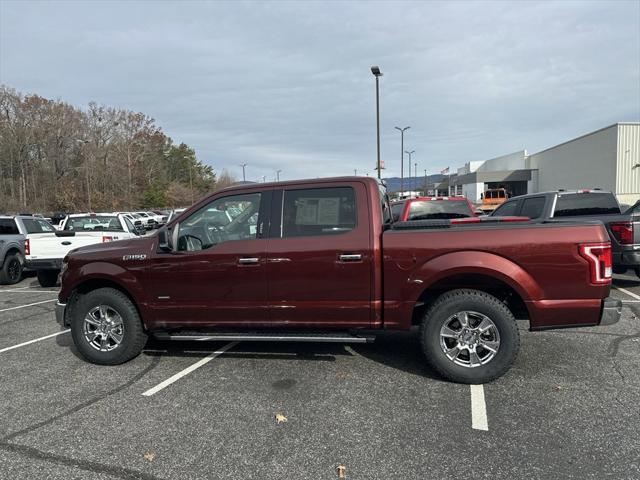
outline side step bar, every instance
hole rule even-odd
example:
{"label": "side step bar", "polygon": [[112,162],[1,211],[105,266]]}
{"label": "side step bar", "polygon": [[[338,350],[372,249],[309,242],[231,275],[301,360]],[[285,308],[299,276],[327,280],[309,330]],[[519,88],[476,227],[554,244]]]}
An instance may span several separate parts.
{"label": "side step bar", "polygon": [[329,343],[372,343],[376,338],[372,335],[362,336],[342,333],[330,334],[274,333],[275,334],[263,333],[228,333],[178,334],[171,334],[163,332],[159,332],[153,335],[157,340],[184,341],[237,341],[260,342],[306,342]]}

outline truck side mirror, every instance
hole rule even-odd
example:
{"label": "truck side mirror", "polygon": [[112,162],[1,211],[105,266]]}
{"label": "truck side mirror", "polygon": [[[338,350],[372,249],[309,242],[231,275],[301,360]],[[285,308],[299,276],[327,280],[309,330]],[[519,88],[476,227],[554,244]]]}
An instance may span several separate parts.
{"label": "truck side mirror", "polygon": [[163,228],[158,231],[158,248],[164,252],[168,252],[172,251],[172,248],[169,242],[168,236],[166,228]]}

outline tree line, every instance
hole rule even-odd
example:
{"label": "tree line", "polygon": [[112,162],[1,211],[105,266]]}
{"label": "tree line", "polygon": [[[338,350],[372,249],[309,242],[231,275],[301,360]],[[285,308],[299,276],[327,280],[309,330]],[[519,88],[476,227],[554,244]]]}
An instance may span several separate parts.
{"label": "tree line", "polygon": [[6,86],[0,85],[0,213],[35,212],[111,211],[186,206],[204,195],[234,182],[225,172],[218,178],[212,167],[198,160],[194,149],[183,143],[176,145],[148,115],[123,109],[90,103],[86,109],[81,109],[59,100],[47,99],[37,95],[24,95]]}

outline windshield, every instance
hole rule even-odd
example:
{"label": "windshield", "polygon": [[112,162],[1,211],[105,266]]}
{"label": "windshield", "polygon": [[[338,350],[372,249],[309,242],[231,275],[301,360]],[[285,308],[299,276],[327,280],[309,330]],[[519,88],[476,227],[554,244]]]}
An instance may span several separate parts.
{"label": "windshield", "polygon": [[430,201],[414,201],[410,203],[409,212],[406,220],[444,219],[471,217],[473,215],[466,201],[428,200]]}
{"label": "windshield", "polygon": [[78,231],[101,231],[120,232],[124,231],[121,223],[117,216],[85,216],[81,217],[75,217],[69,218],[63,230]]}

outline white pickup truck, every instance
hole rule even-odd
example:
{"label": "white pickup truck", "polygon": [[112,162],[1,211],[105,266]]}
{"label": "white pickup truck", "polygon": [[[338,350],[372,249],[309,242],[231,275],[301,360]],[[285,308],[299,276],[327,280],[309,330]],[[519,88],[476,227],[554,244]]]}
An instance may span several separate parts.
{"label": "white pickup truck", "polygon": [[38,280],[41,286],[46,287],[55,286],[62,265],[62,261],[69,251],[76,248],[92,244],[132,238],[139,235],[131,221],[122,214],[103,214],[88,213],[68,215],[61,224],[60,230],[54,232],[46,231],[39,233],[30,233],[25,240],[25,265],[28,269],[36,271]]}

